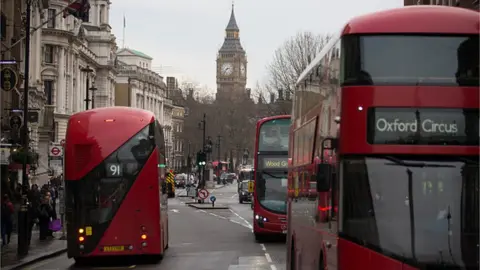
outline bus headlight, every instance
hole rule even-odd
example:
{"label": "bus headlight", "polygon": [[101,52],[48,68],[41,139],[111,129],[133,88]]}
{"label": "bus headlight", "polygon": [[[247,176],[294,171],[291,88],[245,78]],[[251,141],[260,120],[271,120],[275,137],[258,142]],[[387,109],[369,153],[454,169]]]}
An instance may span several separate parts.
{"label": "bus headlight", "polygon": [[268,222],[268,219],[265,217],[259,216],[261,215],[256,214],[255,216],[255,220],[257,220],[259,222]]}

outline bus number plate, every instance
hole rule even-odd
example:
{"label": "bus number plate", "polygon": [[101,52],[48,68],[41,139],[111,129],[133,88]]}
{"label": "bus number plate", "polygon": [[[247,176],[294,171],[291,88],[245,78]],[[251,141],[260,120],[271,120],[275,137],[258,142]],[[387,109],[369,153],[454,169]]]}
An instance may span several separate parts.
{"label": "bus number plate", "polygon": [[124,246],[105,246],[103,249],[104,252],[115,252],[124,251]]}

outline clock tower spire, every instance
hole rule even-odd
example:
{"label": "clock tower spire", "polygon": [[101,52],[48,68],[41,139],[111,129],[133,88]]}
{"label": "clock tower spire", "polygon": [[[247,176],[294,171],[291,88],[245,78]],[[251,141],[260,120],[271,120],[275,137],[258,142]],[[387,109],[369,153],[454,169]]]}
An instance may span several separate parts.
{"label": "clock tower spire", "polygon": [[246,87],[247,62],[246,53],[241,44],[240,39],[240,30],[236,21],[234,5],[232,2],[232,8],[229,21],[225,30],[225,35],[223,45],[219,50],[217,56],[217,70],[216,74],[217,88],[217,98],[227,98],[240,97],[246,93],[245,87]]}

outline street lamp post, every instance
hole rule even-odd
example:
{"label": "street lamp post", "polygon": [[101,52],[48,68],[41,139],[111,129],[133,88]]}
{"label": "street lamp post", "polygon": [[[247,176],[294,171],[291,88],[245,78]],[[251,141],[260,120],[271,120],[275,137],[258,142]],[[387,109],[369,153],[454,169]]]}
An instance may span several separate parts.
{"label": "street lamp post", "polygon": [[85,109],[88,110],[89,108],[89,102],[92,100],[89,97],[89,83],[90,85],[89,77],[91,72],[92,74],[93,70],[87,64],[87,67],[83,68],[81,68],[81,71],[86,73],[86,95],[85,93],[86,97],[85,100],[84,100],[86,104],[85,105]]}
{"label": "street lamp post", "polygon": [[[199,128],[203,131],[202,142],[202,152],[205,152],[206,148],[206,113],[203,114],[203,119],[199,124]],[[204,188],[206,179],[205,178],[205,167],[203,167],[201,183],[201,185],[199,185],[200,188]]]}
{"label": "street lamp post", "polygon": [[[24,70],[24,74],[23,115],[24,119],[23,124],[23,149],[24,155],[22,165],[22,183],[24,188],[29,186],[29,182],[27,170],[27,166],[29,149],[29,137],[27,116],[28,114],[29,84],[29,75],[30,53],[30,43],[31,21],[31,16],[32,0],[27,0],[26,2],[25,37],[25,49]],[[20,256],[24,256],[28,254],[29,245],[28,216],[28,204],[27,195],[22,193],[22,203],[20,207],[20,211],[18,213],[18,243],[17,254]]]}
{"label": "street lamp post", "polygon": [[91,106],[93,110],[95,107],[95,91],[99,90],[96,88],[94,83],[92,83],[92,85],[89,89],[92,93],[92,99],[91,97],[92,106]]}

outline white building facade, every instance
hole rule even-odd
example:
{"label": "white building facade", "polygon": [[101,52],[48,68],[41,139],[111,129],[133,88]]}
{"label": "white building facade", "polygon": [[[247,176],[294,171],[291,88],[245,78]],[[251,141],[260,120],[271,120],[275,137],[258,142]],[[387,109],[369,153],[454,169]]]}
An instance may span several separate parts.
{"label": "white building facade", "polygon": [[111,28],[109,24],[109,14],[110,2],[106,0],[98,0],[90,1],[91,8],[89,22],[82,22],[71,15],[63,19],[63,15],[57,16],[67,6],[68,2],[60,0],[51,0],[48,9],[44,10],[42,16],[36,13],[32,19],[35,25],[39,25],[42,20],[48,20],[47,24],[32,37],[31,50],[31,66],[30,71],[31,85],[40,91],[46,111],[43,115],[43,128],[37,129],[36,136],[31,136],[37,144],[40,160],[40,167],[44,167],[47,157],[42,153],[47,153],[50,142],[57,143],[64,139],[69,116],[73,114],[87,109],[86,103],[88,102],[88,108],[114,106],[115,81],[116,73],[114,63],[116,47],[115,37],[111,32]]}
{"label": "white building facade", "polygon": [[[32,9],[31,24],[32,30],[41,27],[31,35],[30,48],[29,91],[29,110],[37,111],[39,115],[38,121],[30,123],[30,145],[39,155],[39,163],[37,174],[45,172],[48,168],[48,151],[50,143],[58,143],[65,138],[66,127],[69,116],[86,109],[85,99],[95,99],[95,107],[115,106],[115,85],[116,69],[114,65],[116,46],[115,37],[111,32],[109,21],[110,0],[90,0],[90,15],[89,22],[83,22],[71,16],[64,18],[62,12],[69,2],[62,0],[50,0],[48,1],[32,1]],[[13,0],[2,0],[2,16],[7,15],[7,35],[3,40],[7,41],[3,47],[12,45],[14,40],[21,40],[23,35],[22,31],[16,31],[15,27],[22,27],[22,12],[25,8],[25,1]],[[24,71],[25,41],[24,39],[9,52],[2,54],[2,57],[13,57],[18,63],[18,71],[21,77]],[[2,101],[2,105],[7,105],[13,108],[22,106],[24,82],[20,80],[16,94]],[[91,68],[91,72],[81,71],[87,67]],[[90,80],[87,87],[87,75]],[[92,108],[92,102],[89,102],[89,108]],[[14,100],[17,95],[20,101]],[[86,91],[89,89],[97,91]]]}
{"label": "white building facade", "polygon": [[128,85],[127,97],[126,98],[128,106],[145,109],[153,112],[156,116],[163,128],[165,138],[167,165],[173,167],[173,135],[172,124],[173,102],[167,96],[167,88],[162,76],[151,70],[151,63],[153,59],[149,56],[139,51],[127,48],[124,48],[117,51],[118,69],[118,73],[116,79],[116,84]]}

